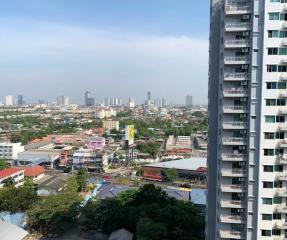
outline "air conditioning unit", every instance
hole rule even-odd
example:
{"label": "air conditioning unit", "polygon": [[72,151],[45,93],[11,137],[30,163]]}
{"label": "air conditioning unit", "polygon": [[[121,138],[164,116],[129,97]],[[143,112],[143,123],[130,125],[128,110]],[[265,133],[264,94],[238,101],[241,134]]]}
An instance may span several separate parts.
{"label": "air conditioning unit", "polygon": [[242,48],[242,53],[248,53],[249,52],[249,48]]}
{"label": "air conditioning unit", "polygon": [[243,34],[241,35],[246,37],[250,35],[249,31],[246,31],[242,33]]}
{"label": "air conditioning unit", "polygon": [[248,69],[248,65],[242,65],[241,68],[243,70],[247,70]]}
{"label": "air conditioning unit", "polygon": [[242,16],[242,19],[245,20],[249,20],[250,19],[250,15],[248,14],[246,14]]}
{"label": "air conditioning unit", "polygon": [[245,118],[246,116],[246,114],[240,114],[240,118]]}
{"label": "air conditioning unit", "polygon": [[241,98],[241,101],[245,102],[248,101],[248,98],[244,97],[246,98]]}
{"label": "air conditioning unit", "polygon": [[245,178],[239,178],[240,183],[241,182],[244,182]]}
{"label": "air conditioning unit", "polygon": [[241,86],[247,86],[248,84],[248,82],[246,81],[242,81],[241,84]]}
{"label": "air conditioning unit", "polygon": [[244,146],[239,146],[240,151],[241,150],[245,150],[247,148]]}

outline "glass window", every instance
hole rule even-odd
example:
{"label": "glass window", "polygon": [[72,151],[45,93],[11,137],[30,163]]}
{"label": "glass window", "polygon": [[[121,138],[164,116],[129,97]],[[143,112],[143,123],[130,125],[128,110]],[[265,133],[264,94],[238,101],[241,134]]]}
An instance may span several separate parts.
{"label": "glass window", "polygon": [[264,168],[264,172],[273,172],[273,165],[266,165],[262,168]]}
{"label": "glass window", "polygon": [[279,12],[272,12],[274,13],[269,13],[269,20],[279,20],[280,19],[280,15]]}
{"label": "glass window", "polygon": [[[274,171],[277,172],[283,172],[283,165],[275,165],[274,167]],[[280,197],[280,199],[281,199],[281,198]]]}
{"label": "glass window", "polygon": [[262,203],[266,205],[272,205],[272,198],[262,198]]}
{"label": "glass window", "polygon": [[261,235],[264,236],[271,236],[271,230],[261,230]]}
{"label": "glass window", "polygon": [[281,213],[273,213],[273,219],[276,220],[281,220]]}
{"label": "glass window", "polygon": [[272,221],[272,214],[262,214],[262,220]]}
{"label": "glass window", "polygon": [[273,182],[268,182],[264,181],[263,184],[263,188],[273,188]]}
{"label": "glass window", "polygon": [[273,150],[275,149],[264,149],[264,156],[274,156],[275,151]]}
{"label": "glass window", "polygon": [[274,123],[275,121],[275,116],[265,116],[265,122],[268,123]]}

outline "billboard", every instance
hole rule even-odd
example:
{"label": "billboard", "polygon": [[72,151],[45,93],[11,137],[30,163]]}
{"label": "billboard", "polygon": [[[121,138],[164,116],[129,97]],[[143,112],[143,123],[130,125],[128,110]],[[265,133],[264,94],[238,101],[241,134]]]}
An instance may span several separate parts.
{"label": "billboard", "polygon": [[134,125],[126,125],[125,130],[125,140],[127,140],[129,145],[133,144],[134,142],[134,136],[135,134]]}

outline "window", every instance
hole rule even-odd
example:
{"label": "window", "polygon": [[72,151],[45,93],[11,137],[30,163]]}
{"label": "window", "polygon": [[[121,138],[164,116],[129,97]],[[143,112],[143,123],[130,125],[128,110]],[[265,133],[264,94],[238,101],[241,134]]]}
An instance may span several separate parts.
{"label": "window", "polygon": [[262,220],[272,221],[272,214],[262,214]]}
{"label": "window", "polygon": [[279,12],[272,12],[274,13],[269,13],[269,20],[279,20],[281,18]]}
{"label": "window", "polygon": [[277,172],[283,172],[283,165],[275,165],[274,167],[274,171]]}
{"label": "window", "polygon": [[271,236],[271,230],[261,230],[261,235],[264,236]]}
{"label": "window", "polygon": [[275,236],[281,235],[281,230],[279,229],[273,229],[272,231],[272,235]]}
{"label": "window", "polygon": [[277,89],[277,83],[275,82],[267,82],[267,89]]}
{"label": "window", "polygon": [[274,188],[282,188],[283,184],[282,185],[282,181],[274,181]]}
{"label": "window", "polygon": [[273,182],[263,182],[263,188],[273,188]]}
{"label": "window", "polygon": [[278,48],[268,48],[268,55],[278,55]]}
{"label": "window", "polygon": [[266,165],[262,168],[264,168],[264,172],[273,172],[273,166],[271,165]]}
{"label": "window", "polygon": [[281,213],[273,213],[273,219],[276,220],[281,220]]}
{"label": "window", "polygon": [[278,35],[282,35],[280,34],[282,33],[277,30],[269,30],[268,33],[268,38],[277,38],[280,36]]}
{"label": "window", "polygon": [[274,156],[275,154],[275,153],[274,149],[264,149],[264,156]]}
{"label": "window", "polygon": [[277,65],[267,65],[267,72],[277,72]]}
{"label": "window", "polygon": [[285,99],[266,99],[266,106],[283,106],[287,105],[284,103],[286,103]]}

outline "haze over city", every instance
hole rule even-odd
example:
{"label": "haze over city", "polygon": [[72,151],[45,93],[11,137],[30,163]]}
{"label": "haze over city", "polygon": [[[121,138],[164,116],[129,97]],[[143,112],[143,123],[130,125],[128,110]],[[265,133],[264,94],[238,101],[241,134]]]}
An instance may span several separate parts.
{"label": "haze over city", "polygon": [[154,97],[165,97],[167,102],[184,103],[186,94],[192,94],[194,98],[194,103],[207,103],[208,44],[209,18],[208,1],[183,0],[179,1],[168,0],[124,1],[111,0],[105,1],[95,0],[77,1],[65,0],[59,1],[29,0],[25,1],[17,0],[2,1],[0,5],[0,76],[1,82],[0,97],[1,101],[5,95],[14,95],[23,94],[28,102],[36,101],[41,98],[50,101],[55,101],[56,97],[63,94],[69,96],[71,102],[83,103],[85,90],[90,90],[97,100],[102,100],[106,97],[115,96],[126,99],[130,96],[141,102],[146,98],[146,92],[151,90]]}

